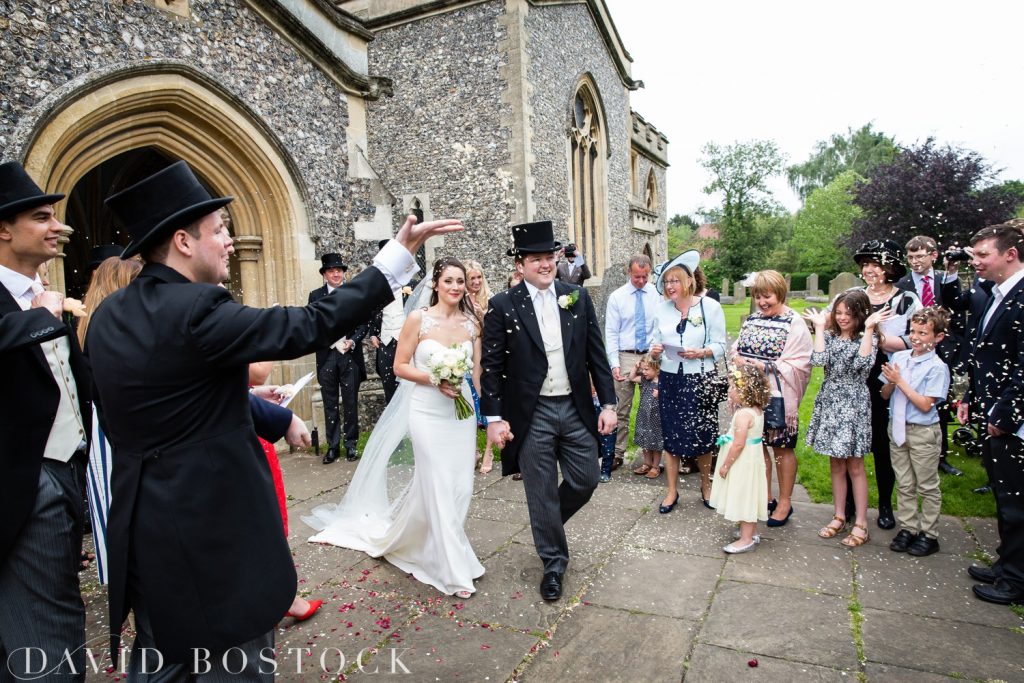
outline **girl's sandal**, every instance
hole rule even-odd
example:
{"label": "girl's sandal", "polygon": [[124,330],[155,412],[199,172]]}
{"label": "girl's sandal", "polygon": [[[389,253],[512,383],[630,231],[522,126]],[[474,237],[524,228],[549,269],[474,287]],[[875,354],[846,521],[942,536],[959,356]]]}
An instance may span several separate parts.
{"label": "girl's sandal", "polygon": [[644,476],[649,479],[655,479],[659,477],[661,473],[661,467],[653,466],[649,468],[649,469]]}
{"label": "girl's sandal", "polygon": [[[870,538],[866,525],[862,525],[854,523],[852,526],[851,531],[841,542],[843,545],[851,548],[855,548],[860,546],[867,542]],[[860,529],[863,533],[863,536],[855,535],[856,529]]]}
{"label": "girl's sandal", "polygon": [[641,464],[641,465],[633,469],[633,474],[638,475],[645,475],[651,470],[651,466],[648,464]]}
{"label": "girl's sandal", "polygon": [[[835,537],[841,533],[846,529],[847,522],[844,518],[834,515],[831,521],[825,526],[819,530],[818,535],[821,538],[826,539],[830,539]],[[840,522],[840,526],[838,527],[832,525],[836,522]]]}

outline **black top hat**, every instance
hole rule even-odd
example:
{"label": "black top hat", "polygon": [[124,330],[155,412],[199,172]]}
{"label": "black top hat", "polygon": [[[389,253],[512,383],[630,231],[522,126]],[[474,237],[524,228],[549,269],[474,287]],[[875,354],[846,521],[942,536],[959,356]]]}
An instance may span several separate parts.
{"label": "black top hat", "polygon": [[24,211],[51,204],[64,198],[65,194],[45,194],[28,175],[20,163],[12,161],[0,164],[0,220],[9,219]]}
{"label": "black top hat", "polygon": [[102,262],[111,257],[120,257],[125,248],[115,244],[105,244],[92,247],[90,251],[90,256],[89,267],[90,271],[94,271]]}
{"label": "black top hat", "polygon": [[213,198],[200,183],[186,162],[179,161],[110,197],[105,202],[122,224],[133,240],[120,256],[125,259],[140,253],[160,243],[163,238],[226,205],[233,200],[232,196]]}
{"label": "black top hat", "polygon": [[339,268],[343,271],[347,271],[348,267],[343,262],[341,255],[338,253],[325,253],[321,258],[322,265],[319,271],[322,276],[328,268]]}
{"label": "black top hat", "polygon": [[557,251],[561,247],[560,243],[554,240],[553,233],[553,226],[551,221],[540,221],[530,223],[515,225],[512,228],[514,246],[507,251],[508,256],[515,256],[536,253],[544,253]]}
{"label": "black top hat", "polygon": [[854,256],[854,261],[860,266],[864,260],[870,260],[892,269],[895,279],[900,279],[908,272],[904,260],[904,252],[896,242],[888,239],[881,240],[871,240],[862,244]]}

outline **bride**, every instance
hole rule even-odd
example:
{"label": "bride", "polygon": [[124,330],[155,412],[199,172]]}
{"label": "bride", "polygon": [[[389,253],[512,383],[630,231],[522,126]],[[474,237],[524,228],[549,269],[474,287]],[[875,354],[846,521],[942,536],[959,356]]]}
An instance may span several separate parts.
{"label": "bride", "polygon": [[472,352],[474,384],[479,385],[480,324],[470,300],[466,298],[466,268],[455,258],[443,258],[434,263],[430,307],[411,311],[400,333],[395,355],[394,372],[403,382],[372,432],[359,465],[340,505],[319,506],[304,521],[318,531],[309,541],[351,548],[379,557],[446,594],[466,599],[475,591],[473,580],[485,573],[465,534],[464,525],[472,495],[476,429],[475,419],[457,419],[454,398],[461,393],[473,405],[468,383],[433,385],[426,365],[432,354],[457,346]]}

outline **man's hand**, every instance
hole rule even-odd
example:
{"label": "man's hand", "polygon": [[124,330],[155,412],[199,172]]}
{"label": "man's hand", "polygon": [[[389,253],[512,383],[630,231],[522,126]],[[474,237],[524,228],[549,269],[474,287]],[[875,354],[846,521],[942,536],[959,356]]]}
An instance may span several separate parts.
{"label": "man's hand", "polygon": [[497,446],[500,450],[504,448],[507,442],[515,438],[510,430],[508,421],[501,420],[501,421],[490,422],[487,427],[487,437],[488,441]]}
{"label": "man's hand", "polygon": [[598,430],[600,434],[605,435],[611,434],[617,428],[617,415],[615,411],[610,408],[605,408],[600,412],[598,419]]}
{"label": "man's hand", "polygon": [[380,346],[380,339],[376,336],[371,336],[370,338],[370,342],[371,346],[375,349],[378,349]]}
{"label": "man's hand", "polygon": [[960,401],[957,408],[956,418],[961,425],[966,425],[969,420],[969,404],[965,401]]}
{"label": "man's hand", "polygon": [[394,238],[414,256],[427,239],[433,236],[463,231],[464,227],[459,220],[449,219],[433,221],[416,224],[416,216],[409,215],[404,224]]}
{"label": "man's hand", "polygon": [[1005,436],[1006,432],[990,423],[987,426],[987,430],[988,434],[995,437]]}
{"label": "man's hand", "polygon": [[347,352],[353,349],[355,345],[354,341],[349,339],[345,341],[343,345],[344,349],[343,353],[344,352]]}
{"label": "man's hand", "polygon": [[290,446],[297,447],[309,447],[311,444],[310,434],[303,420],[297,415],[293,415],[291,423],[285,435],[285,440]]}
{"label": "man's hand", "polygon": [[63,312],[63,305],[64,295],[59,292],[51,291],[45,291],[36,295],[31,302],[31,308],[45,308],[51,312],[56,318],[60,319]]}
{"label": "man's hand", "polygon": [[618,382],[622,382],[626,380],[621,374],[619,367],[614,367],[610,370],[612,370],[612,374],[614,381]]}
{"label": "man's hand", "polygon": [[251,388],[251,393],[258,398],[262,399],[275,404],[280,404],[285,397],[284,395],[278,392],[278,385],[262,385]]}

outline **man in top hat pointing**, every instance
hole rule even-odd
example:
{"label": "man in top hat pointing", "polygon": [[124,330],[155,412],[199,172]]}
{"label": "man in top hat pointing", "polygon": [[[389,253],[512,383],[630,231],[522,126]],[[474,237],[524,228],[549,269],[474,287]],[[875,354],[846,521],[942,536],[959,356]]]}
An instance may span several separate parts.
{"label": "man in top hat pointing", "polygon": [[[540,591],[546,601],[561,597],[563,577],[569,557],[564,524],[588,501],[599,481],[598,434],[609,434],[616,428],[615,392],[599,326],[592,301],[584,288],[555,281],[556,264],[555,253],[561,246],[554,239],[550,220],[513,226],[514,247],[508,251],[525,281],[493,297],[484,321],[482,350],[481,411],[488,416],[488,439],[502,448],[502,476],[522,472],[536,549],[544,565]],[[603,410],[595,417],[590,383],[594,384]]]}
{"label": "man in top hat pointing", "polygon": [[[39,678],[43,671],[60,680],[84,680],[84,640],[85,614],[80,595],[78,573],[82,543],[84,466],[87,441],[91,433],[90,380],[76,337],[61,319],[63,298],[58,292],[44,292],[36,269],[57,255],[62,224],[56,219],[52,205],[65,195],[44,193],[15,161],[0,165],[0,301],[0,358],[5,388],[0,397],[0,567],[0,680]],[[64,658],[66,653],[78,676],[73,674]]]}
{"label": "man in top hat pointing", "polygon": [[[360,345],[370,327],[366,319],[328,346],[316,350],[317,379],[320,386],[325,417],[328,450],[323,460],[323,464],[331,464],[339,458],[341,440],[340,429],[341,425],[339,403],[344,412],[344,439],[347,461],[357,460],[357,443],[359,435],[358,400],[359,386],[366,378],[365,359]],[[320,272],[326,282],[323,286],[312,291],[308,297],[308,303],[312,303],[330,295],[342,288],[348,268],[339,253],[327,253],[322,256]]]}
{"label": "man in top hat pointing", "polygon": [[140,674],[142,661],[153,672],[160,663],[151,650],[140,655],[139,646],[157,649],[163,657],[162,673],[171,680],[185,680],[190,673],[241,671],[232,680],[273,680],[273,628],[287,610],[296,592],[296,576],[276,501],[269,468],[255,435],[246,397],[249,362],[295,358],[329,345],[386,302],[417,269],[412,255],[427,237],[463,229],[455,220],[414,225],[410,218],[368,269],[339,292],[307,306],[257,309],[239,304],[218,284],[227,279],[232,240],[218,212],[232,197],[211,197],[184,162],[178,162],[105,200],[132,238],[122,257],[140,254],[146,264],[132,284],[108,297],[93,314],[86,347],[93,368],[97,400],[105,431],[113,446],[112,501],[108,531],[112,649],[119,646],[121,625],[132,608],[138,633],[129,681]]}

